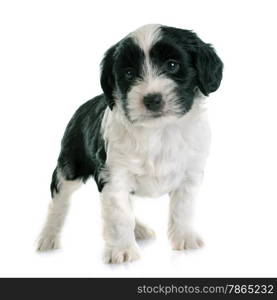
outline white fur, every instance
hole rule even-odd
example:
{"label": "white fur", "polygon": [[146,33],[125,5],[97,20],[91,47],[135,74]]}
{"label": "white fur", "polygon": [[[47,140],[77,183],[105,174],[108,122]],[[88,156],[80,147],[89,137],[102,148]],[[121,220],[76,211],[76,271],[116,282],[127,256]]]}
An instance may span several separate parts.
{"label": "white fur", "polygon": [[133,32],[129,35],[131,37],[136,41],[138,45],[145,53],[149,53],[150,50],[153,45],[159,40],[160,36],[160,24],[148,24],[139,28]]}
{"label": "white fur", "polygon": [[147,110],[143,102],[144,96],[148,94],[155,94],[153,93],[161,94],[162,98],[163,98],[164,106],[162,110],[159,114],[160,116],[178,113],[178,108],[174,100],[176,97],[174,90],[176,86],[174,81],[161,75],[159,76],[155,74],[155,70],[153,73],[148,72],[144,79],[133,86],[127,95],[128,101],[128,106],[129,116],[132,122],[138,123],[153,118],[153,113]]}
{"label": "white fur", "polygon": [[[173,80],[159,73],[159,70],[151,64],[149,54],[152,47],[160,38],[160,25],[154,25],[150,24],[142,27],[137,30],[130,35],[137,44],[143,51],[145,56],[145,60],[143,65],[142,80],[140,80],[135,83],[127,94],[128,104],[127,108],[129,112],[129,116],[130,120],[137,123],[153,117],[152,113],[147,110],[143,102],[144,95],[156,93],[161,95],[165,105],[159,115],[165,115],[177,113],[179,108],[176,105],[176,95],[174,91],[176,84]],[[120,104],[120,100],[116,102]]]}
{"label": "white fur", "polygon": [[[135,126],[126,120],[119,107],[115,107],[112,112],[107,108],[102,124],[103,136],[107,143],[107,165],[109,179],[103,190],[102,197],[102,204],[104,224],[104,237],[106,241],[106,261],[125,261],[123,253],[127,253],[128,260],[132,260],[138,257],[134,231],[135,227],[135,218],[130,201],[130,192],[134,191],[138,196],[157,197],[169,193],[171,200],[169,226],[169,237],[174,249],[196,248],[202,245],[202,241],[194,232],[191,226],[192,207],[196,192],[201,180],[210,142],[210,132],[202,99],[195,99],[192,109],[181,118],[164,117]],[[119,255],[120,259],[115,258]]]}
{"label": "white fur", "polygon": [[136,219],[135,229],[134,231],[136,240],[141,240],[150,239],[155,237],[155,232],[150,228]]}
{"label": "white fur", "polygon": [[70,198],[74,191],[75,191],[80,187],[81,183],[79,180],[71,181],[66,180],[58,173],[58,178],[60,183],[59,185],[60,193],[54,193],[54,196],[49,206],[48,214],[46,222],[41,233],[39,237],[37,248],[38,251],[45,251],[59,248],[60,234],[68,211]]}

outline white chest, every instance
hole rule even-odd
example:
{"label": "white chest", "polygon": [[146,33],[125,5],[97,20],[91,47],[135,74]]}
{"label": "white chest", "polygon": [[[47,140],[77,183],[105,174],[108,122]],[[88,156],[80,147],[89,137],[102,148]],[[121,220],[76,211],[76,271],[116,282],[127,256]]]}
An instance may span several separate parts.
{"label": "white chest", "polygon": [[185,175],[187,162],[189,155],[189,146],[183,138],[179,128],[173,126],[167,128],[160,132],[159,131],[149,137],[142,152],[140,153],[133,153],[139,158],[140,170],[134,174],[135,176],[135,193],[140,196],[158,197],[178,187]]}
{"label": "white chest", "polygon": [[209,142],[209,127],[206,121],[200,118],[189,118],[187,117],[175,123],[167,124],[166,126],[153,128],[141,128],[134,131],[125,130],[120,124],[113,121],[106,131],[106,139],[108,143],[107,160],[108,165],[111,171],[117,173],[117,170],[124,169],[128,172],[131,184],[131,188],[138,196],[153,197],[158,197],[171,191],[178,188],[182,182],[186,179],[187,174],[194,171],[201,172],[203,169],[208,150]]}

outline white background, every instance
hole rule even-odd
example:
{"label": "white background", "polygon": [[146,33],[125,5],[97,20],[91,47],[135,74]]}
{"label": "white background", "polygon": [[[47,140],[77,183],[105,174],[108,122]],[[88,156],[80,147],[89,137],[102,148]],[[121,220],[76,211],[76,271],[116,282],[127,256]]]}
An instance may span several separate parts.
{"label": "white background", "polygon": [[[1,192],[0,201],[0,276],[89,276],[93,277],[170,276],[186,277],[225,276],[277,276],[277,246],[276,139],[277,131],[276,66],[276,1],[179,1],[175,0],[99,1],[10,1],[0,1],[0,98],[1,104],[0,127],[1,140],[0,171]],[[44,221],[50,197],[49,188],[51,174],[56,163],[62,135],[68,121],[79,105],[101,92],[99,81],[99,64],[105,50],[131,31],[146,23],[157,23],[194,30],[206,42],[212,43],[225,64],[224,77],[220,90],[210,96],[209,111],[213,137],[211,152],[206,170],[204,183],[197,203],[195,225],[207,244],[203,249],[186,253],[175,252],[170,249],[166,234],[168,198],[137,200],[137,213],[144,222],[156,230],[157,240],[141,244],[141,259],[135,263],[116,266],[104,265],[101,259],[103,244],[101,236],[101,224],[99,198],[95,183],[91,180],[73,196],[71,210],[63,234],[61,250],[45,254],[36,254],[35,241]]]}

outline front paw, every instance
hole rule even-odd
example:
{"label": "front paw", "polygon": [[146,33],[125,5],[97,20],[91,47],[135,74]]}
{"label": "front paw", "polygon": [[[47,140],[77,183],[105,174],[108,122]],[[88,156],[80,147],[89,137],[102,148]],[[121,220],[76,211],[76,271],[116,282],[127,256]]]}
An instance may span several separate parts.
{"label": "front paw", "polygon": [[37,243],[37,251],[41,252],[46,251],[58,249],[60,247],[59,238],[57,235],[41,235]]}
{"label": "front paw", "polygon": [[188,231],[181,234],[172,234],[170,237],[171,245],[173,250],[183,250],[196,249],[201,248],[204,244],[203,240],[200,238],[198,234],[192,231]]}
{"label": "front paw", "polygon": [[131,262],[135,260],[139,259],[140,255],[139,254],[139,250],[137,246],[138,245],[131,245],[126,247],[114,246],[113,247],[107,246],[105,250],[104,257],[104,262],[106,263],[117,264],[127,262]]}

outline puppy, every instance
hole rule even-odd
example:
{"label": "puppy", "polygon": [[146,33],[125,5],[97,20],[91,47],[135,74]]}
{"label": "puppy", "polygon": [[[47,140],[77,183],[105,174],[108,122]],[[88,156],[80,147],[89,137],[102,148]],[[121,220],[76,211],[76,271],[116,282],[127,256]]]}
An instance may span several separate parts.
{"label": "puppy", "polygon": [[132,210],[132,195],[147,197],[157,197],[169,193],[170,205],[168,234],[173,249],[180,250],[197,248],[202,245],[202,241],[191,225],[193,203],[201,181],[210,143],[210,132],[204,107],[205,97],[219,88],[222,77],[223,65],[212,46],[203,42],[194,32],[160,25],[146,25],[129,34],[106,52],[101,65],[101,85],[104,93],[83,104],[76,112],[67,126],[61,145],[61,151],[52,177],[51,190],[52,199],[46,223],[41,233],[38,243],[38,251],[58,248],[60,233],[68,210],[69,200],[73,192],[92,175],[95,180],[101,196],[102,214],[104,223],[105,257],[106,263],[119,263],[139,259],[139,252],[136,240],[154,237],[154,232],[137,219]]}

